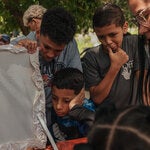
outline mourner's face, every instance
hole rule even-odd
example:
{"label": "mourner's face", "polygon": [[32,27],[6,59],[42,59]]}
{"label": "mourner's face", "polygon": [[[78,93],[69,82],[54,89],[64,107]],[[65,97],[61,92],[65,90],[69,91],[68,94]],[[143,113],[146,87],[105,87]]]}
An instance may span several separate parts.
{"label": "mourner's face", "polygon": [[35,31],[40,29],[41,21],[41,19],[37,18],[33,18],[30,20],[29,21],[27,25],[27,27],[29,27],[31,31]]}
{"label": "mourner's face", "polygon": [[150,1],[147,0],[147,2],[143,0],[129,0],[129,6],[132,12],[135,17],[135,19],[139,28],[139,34],[144,35],[145,35],[148,40],[150,40]]}
{"label": "mourner's face", "polygon": [[73,98],[75,98],[76,95],[74,94],[74,90],[66,89],[59,89],[55,86],[53,86],[52,89],[52,101],[53,107],[57,115],[58,116],[62,117],[68,114],[70,110],[69,108],[69,104]]}
{"label": "mourner's face", "polygon": [[56,57],[59,56],[64,49],[66,44],[63,44],[59,45],[55,43],[50,39],[49,40],[48,36],[40,35],[40,51],[46,61],[50,62],[51,61]]}
{"label": "mourner's face", "polygon": [[118,27],[114,24],[112,24],[107,26],[101,27],[95,27],[94,30],[99,40],[102,44],[105,50],[107,51],[108,47],[109,48],[113,49],[111,50],[115,52],[120,46],[121,48],[123,37],[123,35],[125,32],[123,28],[119,26]]}

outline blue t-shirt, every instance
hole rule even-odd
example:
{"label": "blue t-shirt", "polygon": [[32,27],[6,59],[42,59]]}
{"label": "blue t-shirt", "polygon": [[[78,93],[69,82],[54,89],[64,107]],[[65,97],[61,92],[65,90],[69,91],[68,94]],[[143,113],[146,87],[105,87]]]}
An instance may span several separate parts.
{"label": "blue t-shirt", "polygon": [[[89,126],[91,123],[89,123],[89,121],[91,118],[93,116],[93,121],[94,119],[95,107],[93,101],[85,98],[83,104],[80,109],[77,109],[78,112],[77,115],[75,110],[74,115],[76,116],[80,115],[82,119],[80,121],[70,116],[69,114],[63,117],[58,117],[55,112],[53,108],[53,106],[50,110],[51,115],[48,115],[52,117],[48,119],[50,123],[48,126],[49,130],[53,137],[55,141],[55,142],[67,140],[78,138],[80,138],[86,136],[89,128]],[[87,113],[82,111],[84,109],[90,111],[89,115],[90,114],[92,114],[92,116],[87,116]],[[90,121],[91,122],[92,122],[92,120]]]}

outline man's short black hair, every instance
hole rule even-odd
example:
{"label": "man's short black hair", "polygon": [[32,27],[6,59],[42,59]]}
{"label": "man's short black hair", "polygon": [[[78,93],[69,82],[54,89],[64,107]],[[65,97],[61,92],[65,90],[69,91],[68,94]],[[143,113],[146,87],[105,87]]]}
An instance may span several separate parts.
{"label": "man's short black hair", "polygon": [[103,6],[98,8],[97,8],[94,14],[93,19],[93,28],[98,27],[102,27],[107,26],[113,24],[117,25],[115,26],[121,26],[122,28],[125,22],[125,18],[123,12],[120,7],[116,5],[111,3],[108,3]]}
{"label": "man's short black hair", "polygon": [[54,43],[59,44],[68,44],[73,38],[75,34],[76,30],[76,26],[75,19],[68,11],[63,8],[58,7],[60,8],[55,8],[47,10],[45,14],[44,13],[43,18],[42,20],[40,34],[46,36],[54,42]]}

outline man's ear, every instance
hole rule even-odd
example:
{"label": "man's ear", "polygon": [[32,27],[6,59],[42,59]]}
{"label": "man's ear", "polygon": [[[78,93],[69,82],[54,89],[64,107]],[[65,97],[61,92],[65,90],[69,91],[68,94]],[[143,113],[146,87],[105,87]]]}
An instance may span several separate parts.
{"label": "man's ear", "polygon": [[123,26],[123,32],[125,35],[128,31],[128,22],[125,22]]}

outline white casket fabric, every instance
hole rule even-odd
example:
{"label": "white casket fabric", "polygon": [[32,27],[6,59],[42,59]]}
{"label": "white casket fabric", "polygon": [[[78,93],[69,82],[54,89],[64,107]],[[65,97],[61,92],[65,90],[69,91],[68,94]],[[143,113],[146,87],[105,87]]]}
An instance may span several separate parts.
{"label": "white casket fabric", "polygon": [[26,49],[22,47],[18,47],[11,45],[4,45],[0,47],[0,149],[20,150],[24,150],[28,147],[33,147],[44,148],[46,143],[46,136],[40,123],[38,119],[37,115],[40,115],[45,122],[45,98],[42,78],[40,74],[38,56],[38,51],[34,54],[28,54]]}

